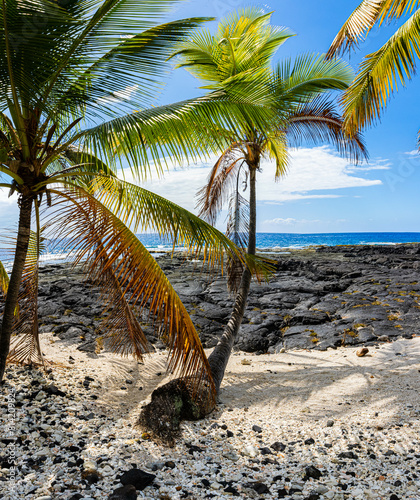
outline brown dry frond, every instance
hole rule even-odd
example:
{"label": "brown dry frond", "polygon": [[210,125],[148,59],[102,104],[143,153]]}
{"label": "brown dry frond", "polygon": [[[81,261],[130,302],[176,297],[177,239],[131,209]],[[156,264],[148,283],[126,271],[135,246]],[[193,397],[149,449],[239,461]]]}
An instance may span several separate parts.
{"label": "brown dry frond", "polygon": [[75,187],[64,191],[54,190],[56,196],[55,213],[49,218],[49,225],[53,230],[61,245],[73,254],[75,264],[83,262],[87,277],[102,287],[104,300],[104,311],[106,315],[103,325],[108,331],[104,338],[108,338],[113,352],[126,356],[132,354],[139,359],[149,350],[149,345],[133,311],[135,307],[140,315],[148,309],[150,319],[166,341],[170,351],[167,369],[181,377],[194,376],[197,389],[204,383],[212,382],[211,374],[207,359],[193,324],[184,306],[168,280],[156,261],[133,233],[111,212],[97,200],[82,189]]}
{"label": "brown dry frond", "polygon": [[196,208],[200,208],[199,216],[212,224],[214,224],[221,209],[230,196],[232,185],[236,183],[239,172],[245,159],[241,152],[238,144],[234,144],[222,154],[210,172],[207,183],[197,194],[197,201]]}
{"label": "brown dry frond", "polygon": [[31,230],[31,234],[28,252],[22,277],[22,282],[18,300],[18,305],[15,314],[15,321],[13,327],[13,334],[11,340],[11,347],[8,358],[9,362],[24,363],[38,363],[43,365],[44,361],[41,350],[39,340],[38,305],[38,284],[39,256],[41,251],[37,234]]}

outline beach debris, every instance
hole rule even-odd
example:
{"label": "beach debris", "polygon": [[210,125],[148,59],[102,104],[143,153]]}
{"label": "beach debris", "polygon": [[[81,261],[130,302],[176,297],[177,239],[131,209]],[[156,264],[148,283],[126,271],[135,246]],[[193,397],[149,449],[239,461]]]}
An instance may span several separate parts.
{"label": "beach debris", "polygon": [[251,365],[252,363],[251,361],[244,358],[244,359],[241,360],[241,364],[244,365]]}
{"label": "beach debris", "polygon": [[369,351],[369,349],[365,347],[364,347],[362,348],[361,348],[356,351],[356,355],[359,357],[364,357]]}

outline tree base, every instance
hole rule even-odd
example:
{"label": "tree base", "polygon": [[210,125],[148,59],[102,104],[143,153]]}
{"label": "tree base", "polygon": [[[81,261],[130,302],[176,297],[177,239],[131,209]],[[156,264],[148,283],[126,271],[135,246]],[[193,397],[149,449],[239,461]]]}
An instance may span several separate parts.
{"label": "tree base", "polygon": [[175,444],[175,440],[181,436],[180,424],[182,420],[188,420],[193,421],[202,419],[214,409],[215,403],[211,393],[210,385],[201,388],[197,393],[193,394],[192,388],[191,379],[175,379],[153,391],[151,402],[142,409],[136,425],[143,430],[149,433],[153,439],[172,448]]}

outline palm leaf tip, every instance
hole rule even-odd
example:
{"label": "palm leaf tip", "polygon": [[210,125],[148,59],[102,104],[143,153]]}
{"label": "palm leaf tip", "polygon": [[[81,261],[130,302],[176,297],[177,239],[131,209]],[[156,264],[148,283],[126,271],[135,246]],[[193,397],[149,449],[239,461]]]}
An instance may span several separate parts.
{"label": "palm leaf tip", "polygon": [[9,277],[7,272],[2,262],[0,260],[0,291],[4,296],[7,292],[9,281]]}
{"label": "palm leaf tip", "polygon": [[[140,360],[150,349],[150,345],[140,324],[139,319],[143,313],[147,314],[150,323],[156,327],[168,344],[170,352],[169,370],[184,378],[192,377],[198,386],[205,383],[212,383],[211,371],[196,330],[183,304],[156,261],[129,228],[98,200],[82,189],[75,187],[71,190],[54,191],[58,198],[56,214],[50,219],[50,225],[56,229],[55,239],[68,241],[68,248],[74,255],[75,262],[84,261],[87,276],[101,287],[105,301],[104,307],[105,317],[100,329],[105,332],[104,339],[115,353],[125,356],[131,354]],[[87,242],[81,246],[81,241]]]}

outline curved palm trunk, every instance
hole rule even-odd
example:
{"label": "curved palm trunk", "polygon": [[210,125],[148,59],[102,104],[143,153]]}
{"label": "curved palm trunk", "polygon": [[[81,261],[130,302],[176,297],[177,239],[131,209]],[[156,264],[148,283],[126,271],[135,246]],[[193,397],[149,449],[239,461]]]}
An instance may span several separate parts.
{"label": "curved palm trunk", "polygon": [[22,197],[20,204],[20,214],[16,248],[14,262],[6,298],[0,334],[0,381],[2,381],[5,372],[6,362],[10,347],[10,341],[14,320],[14,315],[18,299],[19,290],[28,249],[30,236],[31,218],[33,199],[32,197]]}
{"label": "curved palm trunk", "polygon": [[[209,362],[212,373],[217,394],[219,394],[221,384],[234,342],[236,338],[240,328],[245,310],[251,282],[251,273],[249,269],[245,268],[242,275],[240,284],[231,316],[220,340],[209,357]],[[256,247],[256,176],[257,166],[253,166],[249,165],[250,171],[250,197],[249,202],[250,210],[248,254],[255,255]]]}

